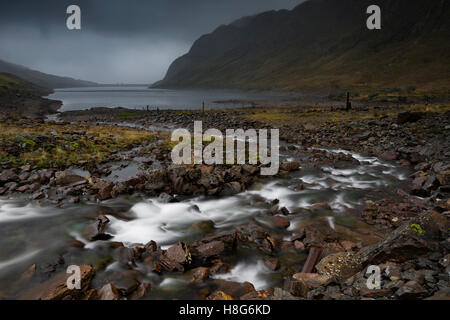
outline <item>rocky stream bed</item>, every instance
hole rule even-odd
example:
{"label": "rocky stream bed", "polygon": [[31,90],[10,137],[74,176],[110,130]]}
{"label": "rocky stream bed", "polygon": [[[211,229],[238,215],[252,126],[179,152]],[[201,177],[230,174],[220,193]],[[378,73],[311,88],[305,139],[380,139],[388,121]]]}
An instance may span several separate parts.
{"label": "rocky stream bed", "polygon": [[[245,119],[238,111],[214,116],[191,113],[150,113],[136,119],[121,119],[93,110],[73,115],[62,114],[61,118],[75,123],[51,123],[51,130],[45,132],[39,127],[50,125],[34,120],[11,121],[11,125],[43,132],[25,135],[18,146],[5,137],[0,141],[5,152],[0,173],[0,298],[9,299],[371,299],[396,299],[449,298],[449,192],[450,184],[449,143],[449,114],[408,112],[374,119],[360,119],[344,124],[329,123],[314,127],[279,125],[283,140],[280,150],[281,170],[277,176],[266,178],[259,176],[259,166],[178,166],[172,165],[163,130],[181,125],[189,127],[199,116],[207,127],[271,127],[266,123]],[[72,153],[59,157],[65,160],[42,164],[35,153],[42,149],[51,154],[53,146],[67,145],[82,157],[72,161]],[[65,285],[69,265],[80,265],[82,270],[82,289],[70,291]],[[380,289],[368,290],[366,269],[370,265],[380,266],[382,283]],[[111,126],[112,137],[91,130],[102,126]],[[151,127],[162,131],[149,137],[145,128]],[[129,127],[131,121],[136,134],[116,128]],[[27,163],[19,163],[24,154],[33,155]],[[104,150],[101,145],[115,145],[115,150]],[[98,158],[86,157],[94,151]]]}

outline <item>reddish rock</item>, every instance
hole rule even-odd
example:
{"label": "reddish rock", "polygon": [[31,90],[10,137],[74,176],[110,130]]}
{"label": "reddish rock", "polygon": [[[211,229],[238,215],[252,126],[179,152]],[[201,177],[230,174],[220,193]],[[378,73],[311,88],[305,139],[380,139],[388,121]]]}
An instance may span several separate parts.
{"label": "reddish rock", "polygon": [[45,282],[34,285],[21,295],[19,297],[20,300],[78,300],[85,299],[89,293],[91,281],[95,274],[95,270],[92,266],[86,265],[82,265],[80,268],[80,277],[81,289],[69,289],[67,286],[67,281],[72,275],[67,273],[64,271],[57,274]]}
{"label": "reddish rock", "polygon": [[242,296],[251,292],[255,292],[256,291],[254,287],[251,283],[247,282],[241,283],[230,281],[219,279],[215,279],[214,283],[218,290],[223,292],[227,295],[232,297],[234,299],[238,299]]}
{"label": "reddish rock", "polygon": [[271,220],[270,218],[272,225],[276,228],[280,228],[285,229],[289,227],[290,226],[290,222],[288,219],[278,216],[273,216],[275,217],[271,217]]}
{"label": "reddish rock", "polygon": [[202,283],[208,279],[210,275],[210,269],[205,267],[199,267],[197,268],[192,270],[192,275],[191,282],[200,283]]}
{"label": "reddish rock", "polygon": [[225,250],[225,246],[223,242],[221,241],[213,241],[198,246],[194,249],[196,249],[196,255],[197,255],[203,258],[207,258],[220,255]]}
{"label": "reddish rock", "polygon": [[181,242],[169,248],[166,252],[166,256],[170,259],[178,263],[182,264],[186,264],[190,263],[191,259],[191,254],[189,249],[187,245]]}
{"label": "reddish rock", "polygon": [[298,170],[300,166],[300,163],[297,161],[293,161],[291,162],[286,162],[281,164],[280,169],[284,171],[288,171],[289,172]]}

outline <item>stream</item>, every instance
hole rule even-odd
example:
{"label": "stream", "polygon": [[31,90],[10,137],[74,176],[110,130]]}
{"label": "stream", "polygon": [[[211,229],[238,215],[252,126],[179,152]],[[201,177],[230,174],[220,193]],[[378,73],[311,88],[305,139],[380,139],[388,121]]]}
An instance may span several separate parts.
{"label": "stream", "polygon": [[[162,203],[157,199],[137,197],[122,197],[100,203],[71,204],[58,208],[29,203],[20,199],[0,200],[0,297],[13,297],[21,291],[16,282],[32,264],[51,265],[57,263],[60,252],[66,252],[63,256],[66,264],[92,264],[98,271],[94,283],[101,280],[109,274],[119,273],[123,271],[112,258],[106,241],[88,242],[82,237],[82,229],[101,213],[111,219],[106,232],[114,237],[108,241],[122,242],[127,246],[138,243],[144,244],[154,239],[164,250],[180,241],[189,243],[200,239],[207,233],[228,230],[253,223],[264,227],[282,239],[289,239],[292,234],[311,222],[320,222],[330,228],[357,238],[366,236],[372,228],[358,219],[365,199],[376,200],[387,196],[405,183],[409,171],[392,163],[342,150],[327,150],[327,152],[336,153],[342,152],[352,155],[360,164],[346,163],[338,168],[322,165],[315,168],[303,168],[296,172],[291,172],[289,179],[265,179],[256,183],[248,190],[237,195],[221,198],[205,196],[187,199],[176,203]],[[225,274],[216,275],[215,278],[242,282],[249,281],[258,290],[282,285],[283,271],[273,272],[266,268],[262,254],[250,246],[239,246],[237,252],[222,259],[232,266],[231,271]],[[144,275],[144,280],[153,284],[149,299],[200,298],[199,289],[189,283],[189,274],[167,273],[161,274],[149,273]],[[269,215],[265,213],[276,199],[280,208],[285,206],[292,214],[285,217],[290,220],[290,226],[285,230],[271,229]],[[279,252],[278,256],[282,266],[295,270],[300,269],[306,258],[304,253]],[[301,210],[318,203],[328,203],[332,210]],[[85,248],[77,250],[67,249],[69,242],[74,240],[85,242]],[[284,151],[281,156],[284,161],[301,160]],[[302,191],[292,188],[301,183],[304,187]],[[139,264],[136,269],[143,271]]]}

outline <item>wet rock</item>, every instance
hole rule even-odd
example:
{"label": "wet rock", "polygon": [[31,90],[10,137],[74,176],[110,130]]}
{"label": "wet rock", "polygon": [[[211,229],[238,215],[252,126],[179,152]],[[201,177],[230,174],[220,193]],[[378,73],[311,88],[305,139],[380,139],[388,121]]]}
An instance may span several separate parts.
{"label": "wet rock", "polygon": [[213,221],[211,220],[206,220],[204,221],[200,221],[193,224],[188,228],[188,231],[192,233],[207,234],[211,232],[215,229],[215,225]]}
{"label": "wet rock", "polygon": [[119,247],[117,252],[116,255],[117,255],[116,260],[123,266],[128,268],[132,268],[136,266],[136,251],[132,249],[134,248],[123,247]]}
{"label": "wet rock", "polygon": [[215,281],[214,279],[214,285],[217,289],[217,291],[221,291],[225,293],[227,296],[231,296],[234,299],[238,299],[246,294],[256,291],[254,287],[251,283],[247,282],[241,283],[230,281],[220,279],[216,279]]}
{"label": "wet rock", "polygon": [[265,261],[265,266],[271,271],[275,271],[279,269],[280,267],[280,262],[278,258],[271,258]]}
{"label": "wet rock", "polygon": [[100,201],[103,201],[111,198],[112,196],[112,192],[114,187],[114,183],[110,181],[108,181],[101,179],[95,179],[92,185],[92,189],[96,191],[97,192],[97,196]]}
{"label": "wet rock", "polygon": [[80,300],[86,298],[90,290],[89,288],[91,281],[95,274],[95,270],[92,266],[86,265],[82,265],[80,268],[80,279],[81,289],[74,289],[72,290],[67,287],[67,281],[71,275],[66,273],[65,271],[57,274],[47,281],[35,285],[19,296],[19,300]]}
{"label": "wet rock", "polygon": [[163,203],[174,203],[179,201],[172,196],[166,193],[161,193],[159,197],[158,198],[158,202]]}
{"label": "wet rock", "polygon": [[246,300],[250,301],[259,300],[266,300],[273,295],[272,290],[259,290],[261,291],[256,291],[248,293],[240,297],[240,300]]}
{"label": "wet rock", "polygon": [[291,162],[286,162],[281,164],[280,167],[281,170],[290,172],[293,171],[299,170],[300,166],[300,163],[297,161],[293,161]]}
{"label": "wet rock", "polygon": [[140,279],[144,276],[139,272],[135,270],[124,270],[122,271],[118,271],[108,275],[107,278],[112,285],[114,285],[122,296],[128,296],[132,293],[139,287],[140,283]]}
{"label": "wet rock", "polygon": [[224,188],[221,193],[222,196],[231,196],[237,194],[243,190],[243,189],[240,183],[236,181],[228,183],[227,182],[224,186]]}
{"label": "wet rock", "polygon": [[406,283],[394,293],[401,299],[416,299],[424,297],[427,293],[427,290],[426,290],[418,283],[414,281],[410,281]]}
{"label": "wet rock", "polygon": [[396,152],[386,151],[386,152],[381,153],[379,157],[383,160],[389,161],[393,161],[398,159],[398,154]]}
{"label": "wet rock", "polygon": [[69,246],[74,248],[78,248],[79,249],[84,248],[85,244],[83,242],[76,240],[73,240],[69,241]]}
{"label": "wet rock", "polygon": [[202,283],[206,281],[209,278],[210,274],[210,269],[205,267],[199,267],[192,270],[192,277],[190,282],[198,283]]}
{"label": "wet rock", "polygon": [[164,188],[167,185],[168,181],[167,171],[165,170],[159,169],[155,169],[147,172],[146,176],[147,182],[145,185],[145,189],[148,190],[160,190]]}
{"label": "wet rock", "polygon": [[69,171],[60,171],[55,173],[55,181],[56,185],[61,186],[67,186],[72,185],[77,183],[86,182],[85,178],[74,174]]}
{"label": "wet rock", "polygon": [[110,239],[113,237],[110,235],[105,233],[105,230],[107,225],[110,221],[106,216],[102,215],[100,215],[96,220],[95,222],[87,226],[83,232],[84,237],[89,241],[96,241],[101,240],[105,241]]}
{"label": "wet rock", "polygon": [[107,284],[101,288],[98,293],[99,299],[100,300],[106,300],[110,301],[115,300],[120,300],[120,294],[118,289],[112,284]]}
{"label": "wet rock", "polygon": [[290,225],[290,221],[287,219],[279,216],[275,216],[270,218],[271,223],[273,227],[278,228],[285,229],[289,227]]}
{"label": "wet rock", "polygon": [[190,264],[192,260],[191,255],[191,253],[188,246],[184,243],[178,243],[178,244],[171,247],[166,250],[166,256],[170,259],[180,264]]}
{"label": "wet rock", "polygon": [[12,182],[18,182],[19,180],[19,178],[15,172],[15,170],[13,169],[9,169],[7,170],[3,170],[0,174],[0,185],[7,184],[5,183]]}
{"label": "wet rock", "polygon": [[324,203],[318,203],[314,204],[308,208],[311,210],[314,211],[331,211],[332,209],[328,203],[322,202]]}
{"label": "wet rock", "polygon": [[133,300],[137,300],[145,297],[150,293],[151,289],[151,284],[147,282],[143,282],[145,283],[141,283],[134,293],[132,294],[131,299]]}
{"label": "wet rock", "polygon": [[21,286],[25,285],[34,277],[36,273],[37,266],[38,265],[34,264],[24,272],[21,276],[18,283],[19,283],[19,286]]}
{"label": "wet rock", "polygon": [[238,232],[234,230],[230,230],[232,231],[226,231],[220,232],[216,234],[205,237],[205,238],[201,241],[205,243],[215,241],[219,241],[224,243],[225,251],[232,251],[236,248],[238,239]]}
{"label": "wet rock", "polygon": [[222,291],[217,291],[211,294],[211,295],[207,297],[207,300],[218,300],[216,301],[225,300],[234,300],[232,296],[229,295]]}
{"label": "wet rock", "polygon": [[216,260],[212,262],[212,266],[210,269],[210,273],[211,275],[222,274],[228,273],[231,269],[231,267],[229,264],[225,263],[219,259]]}
{"label": "wet rock", "polygon": [[193,252],[193,256],[198,257],[203,259],[218,256],[225,251],[225,246],[224,242],[220,241],[212,241],[207,243],[206,243],[195,247],[195,252]]}

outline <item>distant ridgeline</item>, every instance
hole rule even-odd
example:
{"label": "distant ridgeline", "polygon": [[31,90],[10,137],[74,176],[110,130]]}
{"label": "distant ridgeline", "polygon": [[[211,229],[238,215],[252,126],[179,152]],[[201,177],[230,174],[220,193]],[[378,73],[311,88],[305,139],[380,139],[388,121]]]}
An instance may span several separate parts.
{"label": "distant ridgeline", "polygon": [[[221,26],[213,32],[198,39],[187,54],[174,61],[163,80],[156,83],[152,87],[175,87],[230,88],[296,90],[309,89],[316,90],[351,89],[365,90],[387,88],[416,88],[424,91],[449,93],[450,71],[450,0],[308,0],[292,10],[272,11],[240,19],[227,26]],[[374,3],[381,7],[382,30],[368,30],[366,23],[368,16],[366,9]]]}
{"label": "distant ridgeline", "polygon": [[44,73],[34,70],[27,68],[23,66],[10,63],[0,60],[0,72],[7,73],[14,75],[34,84],[38,86],[52,89],[59,88],[81,87],[94,86],[97,84],[89,81],[78,80],[66,77],[61,77]]}

